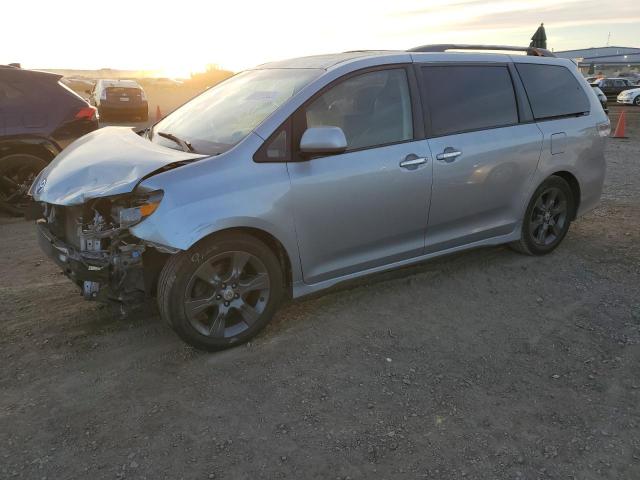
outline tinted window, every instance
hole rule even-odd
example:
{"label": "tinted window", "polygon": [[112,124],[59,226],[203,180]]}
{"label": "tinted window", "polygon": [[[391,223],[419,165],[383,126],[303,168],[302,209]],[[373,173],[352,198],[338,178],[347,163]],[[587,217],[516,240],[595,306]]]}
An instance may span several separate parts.
{"label": "tinted window", "polygon": [[269,142],[266,148],[265,152],[266,158],[270,161],[285,161],[287,158],[288,147],[287,136],[287,131],[283,129]]}
{"label": "tinted window", "polygon": [[432,136],[439,136],[480,129],[484,129],[516,124],[518,120],[517,107],[512,81],[507,67],[503,66],[430,66],[422,68],[424,83],[424,94],[428,102]]}
{"label": "tinted window", "polygon": [[589,101],[585,93],[575,77],[566,67],[554,65],[530,64],[515,64],[526,90],[535,119],[541,119],[585,113],[589,111],[590,107]]}
{"label": "tinted window", "polygon": [[376,146],[409,140],[413,138],[413,131],[411,101],[405,69],[390,69],[361,74],[350,78],[329,89],[309,105],[305,111],[307,127],[336,126],[343,130],[348,143],[348,150]]}

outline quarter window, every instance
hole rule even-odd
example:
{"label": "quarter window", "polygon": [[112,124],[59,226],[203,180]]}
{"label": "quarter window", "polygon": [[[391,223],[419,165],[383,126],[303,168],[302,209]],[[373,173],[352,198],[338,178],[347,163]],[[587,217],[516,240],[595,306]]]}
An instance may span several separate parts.
{"label": "quarter window", "polygon": [[[523,82],[535,119],[540,120],[558,117],[583,114],[590,110],[589,99],[575,77],[565,66],[556,65],[515,63],[517,70]],[[602,83],[604,87],[612,86],[606,81]]]}
{"label": "quarter window", "polygon": [[407,141],[413,139],[413,129],[411,101],[405,69],[388,69],[361,74],[350,78],[329,89],[311,103],[306,109],[305,114],[307,127],[330,126],[341,127],[347,140],[348,150],[366,148]]}
{"label": "quarter window", "polygon": [[422,68],[424,95],[428,102],[432,136],[441,136],[468,131],[506,126],[518,123],[517,103],[511,78],[507,66],[427,66]]}
{"label": "quarter window", "polygon": [[287,129],[283,129],[272,138],[267,144],[264,153],[265,157],[263,161],[268,161],[272,162],[279,161],[287,161],[288,157],[288,152]]}

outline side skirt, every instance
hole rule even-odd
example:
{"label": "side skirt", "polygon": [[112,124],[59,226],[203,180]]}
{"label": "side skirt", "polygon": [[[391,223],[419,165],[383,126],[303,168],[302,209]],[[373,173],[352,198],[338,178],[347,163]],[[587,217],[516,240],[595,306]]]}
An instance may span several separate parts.
{"label": "side skirt", "polygon": [[306,284],[302,282],[294,282],[292,295],[294,299],[309,295],[334,286],[338,284],[373,274],[420,263],[430,259],[435,258],[454,253],[481,247],[499,245],[509,243],[520,239],[521,233],[521,223],[518,223],[515,228],[511,233],[478,241],[463,245],[427,254],[358,272],[313,284]]}

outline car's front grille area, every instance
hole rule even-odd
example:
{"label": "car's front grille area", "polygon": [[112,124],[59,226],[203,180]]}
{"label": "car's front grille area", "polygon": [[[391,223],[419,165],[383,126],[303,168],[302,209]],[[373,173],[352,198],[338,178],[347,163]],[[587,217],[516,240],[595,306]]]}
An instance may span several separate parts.
{"label": "car's front grille area", "polygon": [[60,240],[79,249],[80,245],[79,231],[83,208],[81,206],[75,207],[70,207],[48,204],[45,211],[45,216],[47,220],[47,225],[52,234]]}

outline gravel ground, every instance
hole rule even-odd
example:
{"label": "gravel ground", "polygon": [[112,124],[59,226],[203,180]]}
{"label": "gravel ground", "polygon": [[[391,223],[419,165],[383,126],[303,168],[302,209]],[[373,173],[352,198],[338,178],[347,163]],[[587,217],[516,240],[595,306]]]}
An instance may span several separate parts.
{"label": "gravel ground", "polygon": [[33,224],[0,218],[0,478],[53,479],[209,479],[316,478],[640,479],[640,122],[635,111],[627,119],[628,140],[612,140],[608,147],[608,177],[601,207],[574,223],[562,247],[544,258],[525,257],[502,247],[471,251],[369,279],[316,298],[284,306],[272,324],[252,344],[217,354],[205,354],[187,347],[151,313],[124,319],[113,318],[95,304],[84,302],[69,281],[37,249]]}

